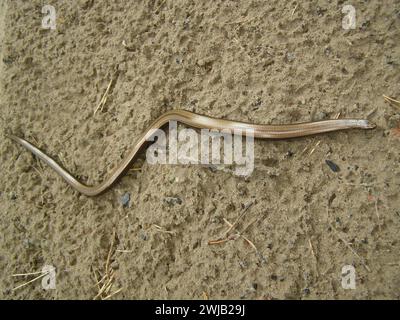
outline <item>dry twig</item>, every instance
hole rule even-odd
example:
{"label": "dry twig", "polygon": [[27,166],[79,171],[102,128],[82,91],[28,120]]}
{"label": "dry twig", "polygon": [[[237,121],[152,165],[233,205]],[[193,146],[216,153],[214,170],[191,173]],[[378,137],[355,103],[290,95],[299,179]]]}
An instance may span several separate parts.
{"label": "dry twig", "polygon": [[385,101],[394,106],[400,107],[400,101],[397,100],[388,96],[384,95],[383,96],[385,100]]}

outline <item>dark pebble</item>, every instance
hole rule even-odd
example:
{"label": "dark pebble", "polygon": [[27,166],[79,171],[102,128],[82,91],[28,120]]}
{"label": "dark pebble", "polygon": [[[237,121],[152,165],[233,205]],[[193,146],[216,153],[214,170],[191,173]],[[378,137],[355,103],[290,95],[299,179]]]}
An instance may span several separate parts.
{"label": "dark pebble", "polygon": [[292,157],[294,154],[295,153],[290,150],[288,150],[286,154],[286,157]]}
{"label": "dark pebble", "polygon": [[180,204],[178,205],[182,204],[182,200],[178,197],[165,197],[164,200],[167,204],[171,205]]}
{"label": "dark pebble", "polygon": [[339,166],[332,161],[330,160],[325,160],[326,163],[330,168],[333,172],[339,172],[340,170]]}
{"label": "dark pebble", "polygon": [[141,240],[146,241],[148,240],[148,236],[147,233],[141,230],[139,233],[139,236]]}
{"label": "dark pebble", "polygon": [[3,58],[3,63],[6,65],[10,65],[14,62],[14,58],[10,57],[5,57],[7,58]]}
{"label": "dark pebble", "polygon": [[125,193],[120,199],[120,203],[121,203],[123,207],[128,207],[130,202],[130,193]]}
{"label": "dark pebble", "polygon": [[328,201],[328,206],[330,206],[336,197],[336,195],[334,192],[330,197]]}

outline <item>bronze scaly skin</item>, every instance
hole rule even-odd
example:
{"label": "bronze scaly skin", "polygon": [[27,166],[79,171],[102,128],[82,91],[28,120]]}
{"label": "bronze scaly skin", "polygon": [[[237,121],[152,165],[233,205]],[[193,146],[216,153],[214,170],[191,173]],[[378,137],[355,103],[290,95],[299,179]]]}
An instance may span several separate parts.
{"label": "bronze scaly skin", "polygon": [[339,119],[302,123],[283,125],[261,125],[215,118],[210,117],[179,109],[166,112],[153,122],[141,136],[133,148],[120,164],[105,181],[96,186],[87,186],[80,182],[51,158],[29,142],[19,137],[12,135],[6,136],[23,146],[47,164],[54,170],[72,187],[79,192],[87,196],[96,196],[104,192],[108,189],[125,173],[136,158],[140,150],[152,135],[154,129],[159,129],[170,121],[177,121],[191,127],[198,128],[224,130],[224,129],[235,130],[242,130],[243,134],[248,130],[253,130],[254,138],[267,139],[283,139],[307,136],[334,131],[350,129],[372,129],[377,126],[367,120],[357,119]]}

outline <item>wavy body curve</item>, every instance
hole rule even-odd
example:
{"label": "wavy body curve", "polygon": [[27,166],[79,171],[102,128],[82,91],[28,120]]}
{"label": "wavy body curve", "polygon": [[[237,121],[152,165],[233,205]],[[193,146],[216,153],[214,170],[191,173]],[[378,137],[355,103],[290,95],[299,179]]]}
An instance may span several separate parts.
{"label": "wavy body curve", "polygon": [[108,178],[96,186],[88,186],[82,183],[50,157],[42,151],[24,139],[13,135],[6,135],[11,139],[24,147],[47,164],[55,171],[72,187],[79,192],[87,196],[96,196],[108,190],[129,168],[132,163],[137,157],[138,153],[152,135],[154,130],[162,127],[170,121],[176,121],[191,127],[198,128],[224,130],[224,129],[235,130],[242,130],[244,135],[247,130],[253,130],[254,138],[267,139],[283,139],[300,137],[335,131],[350,129],[372,129],[376,126],[367,120],[353,119],[339,119],[283,125],[264,125],[214,118],[179,109],[166,112],[154,121],[140,137],[135,145],[129,153],[115,169]]}

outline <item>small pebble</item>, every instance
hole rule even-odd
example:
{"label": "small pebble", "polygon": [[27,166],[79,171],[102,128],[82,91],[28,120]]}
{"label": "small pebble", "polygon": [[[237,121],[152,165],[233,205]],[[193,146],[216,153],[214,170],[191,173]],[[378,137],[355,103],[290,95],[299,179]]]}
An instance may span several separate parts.
{"label": "small pebble", "polygon": [[139,235],[140,239],[144,241],[148,240],[148,237],[147,233],[141,230],[139,233]]}
{"label": "small pebble", "polygon": [[183,26],[184,30],[188,30],[190,26],[190,18],[186,18],[183,23]]}
{"label": "small pebble", "polygon": [[33,241],[28,238],[25,238],[23,241],[23,245],[28,249],[30,249],[34,247],[35,245]]}
{"label": "small pebble", "polygon": [[319,111],[321,112],[317,112],[314,117],[315,122],[316,121],[320,121],[323,120],[327,118],[327,114],[325,112]]}
{"label": "small pebble", "polygon": [[339,166],[332,161],[331,160],[327,160],[325,161],[326,163],[330,168],[333,172],[339,172],[340,170]]}
{"label": "small pebble", "polygon": [[288,62],[291,62],[295,60],[295,54],[291,52],[287,52],[286,54],[286,58]]}
{"label": "small pebble", "polygon": [[330,206],[335,198],[336,198],[336,194],[334,192],[330,197],[328,201],[328,206]]}
{"label": "small pebble", "polygon": [[364,22],[363,22],[360,28],[362,30],[366,30],[370,25],[370,21],[368,20]]}
{"label": "small pebble", "polygon": [[10,289],[6,289],[3,291],[4,295],[10,295],[12,292],[12,290]]}
{"label": "small pebble", "polygon": [[5,57],[7,58],[3,58],[3,63],[6,65],[10,65],[14,62],[14,58],[10,57]]}
{"label": "small pebble", "polygon": [[119,268],[119,263],[117,261],[113,261],[110,265],[110,267],[114,270],[118,270]]}
{"label": "small pebble", "polygon": [[182,200],[178,197],[165,197],[164,200],[167,204],[171,205],[180,204],[178,205],[182,204]]}
{"label": "small pebble", "polygon": [[123,207],[128,207],[130,202],[130,193],[125,193],[120,199],[120,203],[121,203]]}
{"label": "small pebble", "polygon": [[328,46],[327,45],[324,49],[324,51],[325,55],[329,56],[331,52],[331,48]]}
{"label": "small pebble", "polygon": [[316,12],[319,17],[322,17],[326,11],[326,9],[323,9],[319,7],[317,7]]}
{"label": "small pebble", "polygon": [[289,158],[293,156],[294,154],[294,152],[290,150],[289,149],[285,155],[286,158]]}
{"label": "small pebble", "polygon": [[395,128],[399,127],[400,123],[400,114],[396,114],[392,116],[388,119],[388,127],[392,129]]}
{"label": "small pebble", "polygon": [[251,105],[252,105],[253,109],[254,110],[258,109],[258,107],[262,104],[262,100],[259,96]]}

